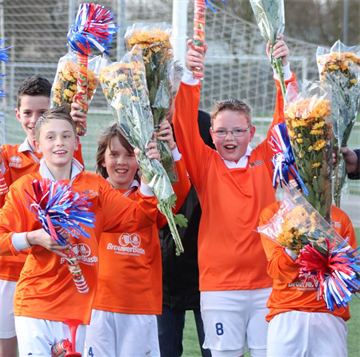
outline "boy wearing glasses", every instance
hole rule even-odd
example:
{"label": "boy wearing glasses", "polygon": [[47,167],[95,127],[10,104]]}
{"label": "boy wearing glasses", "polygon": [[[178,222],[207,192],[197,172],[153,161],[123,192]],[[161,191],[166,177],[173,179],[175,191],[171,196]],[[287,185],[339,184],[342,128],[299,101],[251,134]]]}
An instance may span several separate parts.
{"label": "boy wearing glasses", "polygon": [[[269,136],[257,147],[252,149],[249,145],[255,134],[255,128],[252,124],[251,109],[247,104],[239,100],[227,100],[217,102],[211,114],[211,127],[210,131],[216,150],[211,149],[203,143],[198,130],[197,117],[200,95],[200,84],[198,80],[193,79],[192,72],[196,67],[203,67],[204,57],[193,49],[192,40],[188,41],[189,50],[186,56],[186,70],[176,98],[174,121],[175,134],[180,151],[183,155],[188,173],[197,191],[202,210],[199,232],[198,243],[201,301],[201,312],[204,323],[205,337],[204,348],[210,348],[213,357],[238,357],[243,355],[246,346],[250,351],[252,357],[266,356],[267,323],[265,317],[268,311],[265,305],[271,291],[272,279],[266,274],[267,263],[259,234],[253,231],[257,227],[261,210],[276,200],[272,182],[272,151],[268,143]],[[274,57],[282,59],[284,75],[287,82],[295,80],[295,75],[290,72],[288,61],[289,51],[281,36],[274,48]],[[284,121],[283,104],[279,83],[277,82],[277,97],[274,117],[272,125]]]}

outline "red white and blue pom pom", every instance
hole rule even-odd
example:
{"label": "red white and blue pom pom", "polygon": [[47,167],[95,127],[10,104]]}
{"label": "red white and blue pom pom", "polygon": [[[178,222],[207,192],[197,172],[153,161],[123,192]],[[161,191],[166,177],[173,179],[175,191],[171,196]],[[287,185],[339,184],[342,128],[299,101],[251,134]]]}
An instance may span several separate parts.
{"label": "red white and blue pom pom", "polygon": [[360,248],[353,250],[347,244],[347,240],[337,247],[334,243],[330,244],[329,239],[325,239],[328,248],[325,256],[315,248],[313,244],[307,244],[301,251],[298,258],[298,263],[301,266],[299,276],[304,279],[304,284],[310,279],[320,292],[324,299],[328,310],[334,311],[334,306],[347,308],[349,302],[352,298],[352,294],[356,293],[360,288],[360,254],[358,251]]}
{"label": "red white and blue pom pom", "polygon": [[7,63],[9,62],[9,60],[8,56],[7,51],[10,47],[5,48],[1,48],[1,45],[8,39],[1,40],[0,38],[0,61]]}
{"label": "red white and blue pom pom", "polygon": [[[0,38],[0,61],[3,62],[8,63],[9,61],[7,50],[11,47],[5,48],[1,48],[1,46],[6,40],[7,39],[1,40]],[[0,89],[0,97],[5,97],[5,91],[2,89]],[[6,74],[0,74],[1,79],[2,78],[6,76]],[[0,87],[2,86],[3,82],[0,78]],[[0,116],[3,117],[3,116],[0,112]]]}
{"label": "red white and blue pom pom", "polygon": [[91,236],[81,227],[81,224],[88,227],[94,227],[95,214],[88,209],[92,206],[87,196],[74,192],[71,186],[64,184],[60,181],[54,181],[44,178],[39,181],[35,179],[32,183],[34,194],[26,193],[29,200],[29,205],[27,206],[31,212],[35,213],[38,220],[42,225],[45,231],[60,245],[65,245],[69,242],[61,233],[65,231],[77,238],[81,236],[88,238]]}
{"label": "red white and blue pom pom", "polygon": [[272,160],[274,166],[273,183],[273,187],[276,188],[277,187],[278,177],[280,184],[281,188],[284,181],[287,185],[289,182],[289,174],[293,177],[298,185],[302,190],[304,194],[308,195],[308,191],[303,181],[297,171],[295,167],[295,158],[292,149],[289,136],[287,132],[286,123],[281,123],[274,126],[271,130],[271,139],[273,139],[269,143],[274,153]]}
{"label": "red white and blue pom pom", "polygon": [[[68,44],[74,51],[79,52],[84,55],[91,55],[90,48],[95,47],[102,52],[109,54],[108,49],[112,42],[112,38],[118,29],[119,27],[115,25],[113,13],[100,5],[87,3],[83,3],[79,5],[75,23],[69,30],[68,35]],[[85,48],[88,51],[84,51]]]}

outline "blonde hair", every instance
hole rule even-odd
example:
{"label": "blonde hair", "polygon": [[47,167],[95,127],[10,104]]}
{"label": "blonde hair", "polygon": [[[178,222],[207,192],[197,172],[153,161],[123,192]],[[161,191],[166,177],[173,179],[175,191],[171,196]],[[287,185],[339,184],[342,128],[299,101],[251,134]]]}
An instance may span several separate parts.
{"label": "blonde hair", "polygon": [[252,110],[250,106],[245,102],[240,100],[234,99],[227,99],[229,100],[216,101],[214,106],[210,114],[211,118],[211,125],[213,126],[215,120],[217,115],[221,112],[227,110],[236,112],[245,116],[249,125],[252,125]]}
{"label": "blonde hair", "polygon": [[46,111],[38,120],[35,125],[35,137],[38,142],[39,140],[40,132],[43,125],[47,123],[51,120],[64,120],[68,122],[70,122],[69,123],[73,129],[76,138],[77,133],[76,130],[76,125],[70,114],[70,110],[69,110],[68,106],[59,106],[61,107],[52,108]]}

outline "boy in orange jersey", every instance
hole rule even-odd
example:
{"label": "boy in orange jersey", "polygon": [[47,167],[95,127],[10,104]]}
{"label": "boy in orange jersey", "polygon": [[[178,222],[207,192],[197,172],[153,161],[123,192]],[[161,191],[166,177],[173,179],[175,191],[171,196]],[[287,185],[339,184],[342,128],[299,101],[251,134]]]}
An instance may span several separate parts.
{"label": "boy in orange jersey", "polygon": [[[74,122],[64,107],[47,111],[38,121],[35,128],[36,138],[36,149],[43,154],[38,172],[26,175],[16,181],[10,188],[5,204],[0,212],[0,255],[16,255],[24,249],[31,248],[16,287],[14,299],[16,331],[19,343],[19,352],[21,356],[30,355],[45,356],[50,355],[51,345],[70,336],[68,328],[61,322],[69,318],[82,320],[83,324],[79,327],[77,335],[77,351],[84,351],[85,325],[89,324],[92,304],[95,297],[98,267],[98,243],[102,232],[136,229],[152,225],[157,215],[156,201],[147,185],[142,183],[139,190],[139,201],[134,202],[113,189],[107,181],[98,175],[83,171],[83,166],[72,156],[79,143]],[[47,178],[54,180],[64,180],[65,184],[70,184],[75,192],[88,194],[92,206],[90,210],[96,214],[95,228],[84,228],[90,237],[77,239],[72,236],[68,240],[79,252],[77,257],[89,289],[88,294],[80,294],[77,290],[64,258],[63,250],[69,248],[69,244],[61,247],[44,231],[34,215],[23,205],[28,202],[25,191],[32,192],[32,180]],[[150,158],[159,157],[158,150],[150,150],[147,154]],[[156,143],[151,143],[148,147],[156,149]]]}
{"label": "boy in orange jersey", "polygon": [[[0,147],[0,170],[4,177],[8,187],[19,178],[29,173],[38,171],[41,154],[36,152],[34,144],[35,135],[34,128],[39,117],[50,107],[51,84],[47,79],[35,75],[25,79],[18,89],[18,95],[17,106],[15,113],[26,135],[24,142],[20,145],[12,145],[6,144]],[[17,357],[17,346],[13,308],[13,297],[14,291],[27,255],[27,250],[15,256],[0,257],[0,295],[1,299],[0,314],[0,356]],[[81,149],[79,149],[74,156],[83,165]],[[6,195],[0,195],[0,209],[4,204]]]}
{"label": "boy in orange jersey", "polygon": [[[266,259],[259,234],[255,232],[261,210],[275,201],[275,192],[272,185],[272,151],[266,139],[253,150],[249,145],[256,131],[251,121],[251,110],[247,104],[239,100],[225,100],[217,103],[211,114],[212,126],[210,130],[216,151],[206,146],[199,135],[197,120],[200,92],[199,81],[193,79],[192,72],[195,68],[204,66],[204,57],[194,50],[190,39],[186,60],[187,69],[176,97],[174,120],[175,135],[179,149],[185,160],[187,170],[198,195],[202,211],[199,230],[198,247],[201,298],[201,312],[204,323],[205,337],[204,348],[210,348],[213,357],[238,357],[243,355],[246,345],[252,356],[266,356],[266,345],[267,325],[265,318],[267,312],[266,303],[271,291],[272,281],[266,274]],[[295,80],[295,75],[290,72],[288,61],[289,51],[281,36],[274,48],[274,57],[282,59],[284,74],[287,82]],[[283,105],[279,82],[277,83],[277,102],[272,126],[284,120]]]}
{"label": "boy in orange jersey", "polygon": [[[162,271],[160,243],[158,237],[158,230],[166,224],[166,217],[159,212],[156,221],[153,225],[139,230],[127,229],[117,233],[103,233],[99,245],[99,279],[96,297],[93,306],[90,326],[87,328],[86,339],[87,356],[119,356],[134,357],[145,356],[160,357],[156,315],[162,314]],[[120,126],[116,123],[105,130],[98,140],[97,165],[97,172],[107,179],[115,189],[136,202],[139,198],[138,168],[133,149],[122,134]],[[176,209],[180,208],[190,188],[190,184],[183,161],[174,141],[171,126],[167,121],[162,121],[157,136],[161,140],[165,141],[172,152],[179,180],[173,187],[177,196]],[[117,298],[108,298],[113,295]]]}
{"label": "boy in orange jersey", "polygon": [[[303,279],[298,278],[299,266],[295,261],[297,257],[293,252],[281,246],[273,240],[261,235],[262,241],[268,262],[268,274],[273,279],[273,289],[268,301],[267,306],[270,310],[266,318],[269,323],[267,343],[267,357],[307,356],[312,357],[319,356],[334,357],[347,356],[347,326],[345,322],[351,317],[348,309],[334,307],[334,311],[329,311],[323,298],[319,296],[315,286],[309,280],[304,286]],[[349,238],[348,242],[355,250],[356,246],[356,236],[351,221],[344,211],[333,205],[331,209],[332,227],[344,238]],[[279,209],[279,203],[275,202],[263,210],[260,217],[259,226],[267,223]]]}

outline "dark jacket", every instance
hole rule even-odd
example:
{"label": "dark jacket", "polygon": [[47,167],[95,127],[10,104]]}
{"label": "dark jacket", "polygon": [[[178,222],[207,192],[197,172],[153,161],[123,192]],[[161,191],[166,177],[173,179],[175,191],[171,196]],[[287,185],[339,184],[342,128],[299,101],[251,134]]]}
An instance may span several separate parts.
{"label": "dark jacket", "polygon": [[[188,220],[188,224],[186,228],[178,228],[179,233],[184,247],[184,252],[180,256],[176,256],[175,251],[175,245],[168,226],[163,227],[159,232],[160,241],[162,253],[163,277],[163,304],[172,310],[186,310],[199,309],[200,305],[199,280],[199,275],[197,257],[197,244],[198,230],[201,213],[200,205],[194,187],[192,186],[185,201],[178,212],[185,215]],[[211,125],[209,113],[199,110],[198,119],[200,134],[206,144],[211,147],[214,148],[209,130]]]}
{"label": "dark jacket", "polygon": [[[348,176],[349,179],[360,179],[360,172],[356,172],[358,173],[349,173]],[[360,168],[360,149],[358,149],[353,151],[356,153],[358,159],[359,165]]]}

